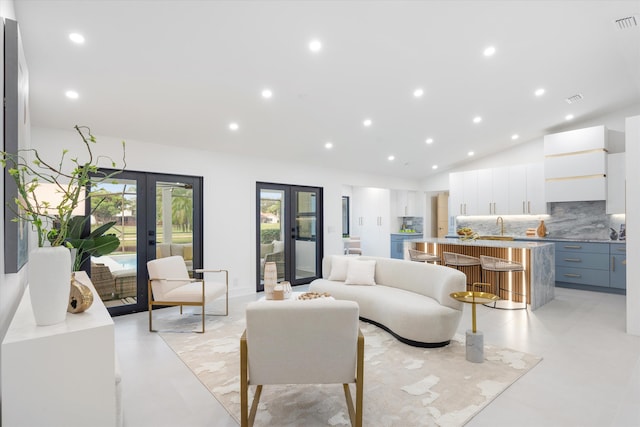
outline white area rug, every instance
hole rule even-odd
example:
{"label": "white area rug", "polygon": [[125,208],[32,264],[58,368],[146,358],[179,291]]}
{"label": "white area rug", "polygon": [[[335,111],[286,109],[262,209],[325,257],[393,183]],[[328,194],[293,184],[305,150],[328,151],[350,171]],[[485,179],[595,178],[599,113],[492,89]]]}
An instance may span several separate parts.
{"label": "white area rug", "polygon": [[[455,336],[450,345],[442,348],[431,349],[412,347],[402,343],[378,327],[361,321],[361,329],[365,337],[364,404],[364,426],[462,426],[520,377],[541,361],[540,357],[485,344],[485,363],[477,364],[466,361],[464,336]],[[244,305],[234,307],[229,317],[207,317],[207,330],[206,334],[165,332],[160,334],[167,343],[237,421],[240,415],[239,392],[239,339],[245,327]],[[341,385],[264,386],[255,426],[349,426],[349,419]],[[160,329],[168,327],[186,331],[199,329],[201,324],[198,316],[180,315],[173,311],[160,314],[154,324]]]}

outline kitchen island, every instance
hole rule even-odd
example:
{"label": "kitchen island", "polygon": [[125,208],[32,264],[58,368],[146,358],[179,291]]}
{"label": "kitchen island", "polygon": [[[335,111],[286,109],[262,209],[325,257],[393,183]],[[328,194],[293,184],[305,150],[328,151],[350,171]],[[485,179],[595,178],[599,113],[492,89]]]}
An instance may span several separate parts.
{"label": "kitchen island", "polygon": [[[509,299],[515,302],[521,302],[526,299],[532,310],[535,310],[553,299],[555,295],[555,244],[550,242],[511,241],[493,240],[465,240],[445,238],[425,238],[405,241],[405,254],[410,248],[438,255],[443,260],[443,252],[452,252],[477,257],[481,255],[503,258],[524,264],[524,274],[520,272],[501,273],[501,283],[513,291],[499,294],[496,286],[496,278],[493,272],[486,272],[485,281],[493,285],[489,292],[494,293],[504,299]],[[463,268],[468,278],[468,283],[482,282],[481,270],[478,266]]]}

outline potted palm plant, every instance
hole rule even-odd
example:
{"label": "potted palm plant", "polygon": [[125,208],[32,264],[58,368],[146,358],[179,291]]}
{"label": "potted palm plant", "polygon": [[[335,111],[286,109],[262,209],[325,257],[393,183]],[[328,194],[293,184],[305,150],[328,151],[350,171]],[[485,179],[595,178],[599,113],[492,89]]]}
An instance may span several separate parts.
{"label": "potted palm plant", "polygon": [[120,172],[126,165],[124,153],[125,147],[123,142],[122,168],[105,173],[100,171],[98,163],[104,159],[108,161],[111,168],[116,168],[116,163],[108,156],[94,156],[91,146],[97,142],[89,127],[76,125],[74,127],[81,139],[85,150],[85,158],[76,157],[70,158],[68,149],[63,150],[60,159],[56,161],[45,159],[34,149],[19,150],[17,154],[2,152],[1,162],[17,185],[18,196],[14,201],[15,221],[25,221],[31,224],[37,235],[38,246],[29,252],[28,272],[29,276],[29,289],[33,311],[38,325],[48,325],[58,323],[65,319],[69,295],[71,271],[71,257],[68,247],[72,246],[69,240],[70,227],[77,209],[89,195],[87,189],[93,185],[108,180]]}

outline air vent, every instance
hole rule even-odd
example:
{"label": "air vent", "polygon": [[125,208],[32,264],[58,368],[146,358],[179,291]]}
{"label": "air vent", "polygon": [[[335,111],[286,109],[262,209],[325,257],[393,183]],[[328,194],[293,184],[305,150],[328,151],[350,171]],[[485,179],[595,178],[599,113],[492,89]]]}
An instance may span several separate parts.
{"label": "air vent", "polygon": [[618,19],[614,21],[615,24],[618,29],[619,30],[623,30],[638,27],[639,16],[637,15],[634,15]]}
{"label": "air vent", "polygon": [[577,102],[583,99],[583,95],[581,94],[576,94],[565,99],[568,104],[572,104]]}

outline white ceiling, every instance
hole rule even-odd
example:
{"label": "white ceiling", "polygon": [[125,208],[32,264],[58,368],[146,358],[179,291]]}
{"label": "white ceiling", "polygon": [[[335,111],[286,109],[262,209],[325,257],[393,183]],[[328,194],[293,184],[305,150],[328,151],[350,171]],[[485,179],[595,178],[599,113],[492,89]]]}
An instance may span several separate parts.
{"label": "white ceiling", "polygon": [[[88,125],[98,135],[246,154],[416,179],[428,177],[436,163],[440,172],[468,161],[467,152],[475,151],[475,159],[536,138],[567,124],[564,117],[571,112],[577,122],[640,102],[640,27],[618,31],[613,20],[635,14],[640,23],[640,1],[270,1],[14,0],[29,71],[32,126],[70,129],[75,124]],[[82,46],[69,42],[69,32],[81,32],[87,40]],[[323,49],[314,55],[307,46],[312,37],[322,40]],[[580,92],[584,100],[570,106],[564,99]],[[72,101],[63,96],[68,89],[75,89],[81,97]],[[496,46],[495,56],[488,58],[482,55],[488,45]],[[275,95],[264,100],[259,93],[268,86]],[[416,87],[425,89],[422,99],[412,97]],[[235,133],[227,128],[232,120],[241,126]],[[362,127],[365,117],[374,120],[371,128]],[[547,91],[541,98],[533,95],[540,86]],[[471,123],[474,116],[483,116],[480,124]],[[325,142],[333,141],[334,149],[324,149]],[[429,136],[435,140],[430,146],[424,142]]]}

